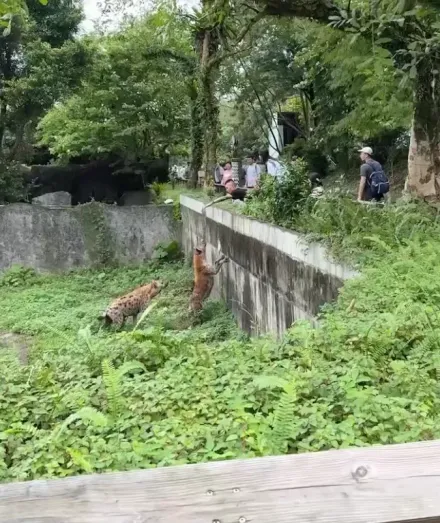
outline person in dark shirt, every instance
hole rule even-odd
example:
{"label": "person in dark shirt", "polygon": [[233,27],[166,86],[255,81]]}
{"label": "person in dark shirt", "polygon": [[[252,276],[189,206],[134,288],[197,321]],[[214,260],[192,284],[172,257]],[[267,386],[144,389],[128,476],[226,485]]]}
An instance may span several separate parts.
{"label": "person in dark shirt", "polygon": [[374,171],[382,171],[382,167],[380,163],[376,161],[372,158],[373,152],[370,147],[365,147],[359,150],[361,159],[364,163],[361,165],[360,172],[360,180],[358,192],[358,201],[370,201],[372,200],[379,201],[383,199],[385,195],[381,194],[373,196],[371,191],[370,184],[371,176]]}

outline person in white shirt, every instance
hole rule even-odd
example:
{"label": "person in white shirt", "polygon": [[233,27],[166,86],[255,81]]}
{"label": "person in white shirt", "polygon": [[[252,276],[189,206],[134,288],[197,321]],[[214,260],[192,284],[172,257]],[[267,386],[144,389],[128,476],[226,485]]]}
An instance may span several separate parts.
{"label": "person in white shirt", "polygon": [[267,162],[267,173],[275,177],[279,176],[281,172],[281,165],[278,161],[273,159],[269,159]]}
{"label": "person in white shirt", "polygon": [[248,165],[245,168],[245,175],[246,187],[250,189],[255,187],[258,181],[261,171],[260,167],[257,163],[256,154],[251,156],[247,157],[247,161]]}
{"label": "person in white shirt", "polygon": [[281,174],[282,168],[282,164],[276,160],[270,157],[268,150],[266,150],[261,153],[261,158],[262,162],[266,165],[266,169],[268,174],[275,177],[279,177]]}
{"label": "person in white shirt", "polygon": [[214,173],[214,179],[216,184],[221,184],[222,179],[223,175],[223,169],[222,165],[218,163],[215,168]]}

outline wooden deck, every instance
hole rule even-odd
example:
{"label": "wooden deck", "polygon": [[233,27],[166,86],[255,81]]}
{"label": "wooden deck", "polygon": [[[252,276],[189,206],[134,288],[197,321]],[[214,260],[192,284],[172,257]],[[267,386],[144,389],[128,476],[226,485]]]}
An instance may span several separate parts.
{"label": "wooden deck", "polygon": [[402,445],[333,451],[299,455],[212,463],[122,473],[82,476],[65,479],[0,485],[0,523],[196,523],[327,523],[440,522],[440,441]]}

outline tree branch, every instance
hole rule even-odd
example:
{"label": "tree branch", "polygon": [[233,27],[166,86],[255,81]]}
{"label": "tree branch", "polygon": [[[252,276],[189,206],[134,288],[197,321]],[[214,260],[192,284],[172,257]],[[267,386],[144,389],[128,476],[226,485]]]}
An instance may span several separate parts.
{"label": "tree branch", "polygon": [[196,67],[197,63],[195,58],[173,50],[162,48],[151,48],[143,52],[142,56],[147,60],[163,59],[168,60],[173,60],[178,63],[182,66],[188,71],[193,72]]}
{"label": "tree branch", "polygon": [[[249,21],[238,34],[234,40],[229,47],[236,48],[244,39],[255,24],[265,17],[265,11],[259,11],[256,15],[249,20]],[[230,51],[224,50],[223,52],[219,52],[211,59],[208,65],[209,68],[213,68],[219,64],[227,58],[239,54],[245,50],[240,50]]]}

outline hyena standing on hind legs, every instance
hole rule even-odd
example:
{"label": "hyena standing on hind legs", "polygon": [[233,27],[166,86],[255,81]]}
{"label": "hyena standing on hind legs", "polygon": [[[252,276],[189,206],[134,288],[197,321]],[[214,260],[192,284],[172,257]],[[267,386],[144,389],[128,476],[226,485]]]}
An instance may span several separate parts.
{"label": "hyena standing on hind legs", "polygon": [[214,276],[218,274],[223,264],[224,264],[230,261],[223,253],[215,262],[214,267],[207,264],[205,254],[205,246],[206,245],[195,247],[193,258],[194,278],[194,284],[193,291],[191,296],[189,310],[192,311],[200,311],[203,306],[203,302],[210,296],[214,282]]}

